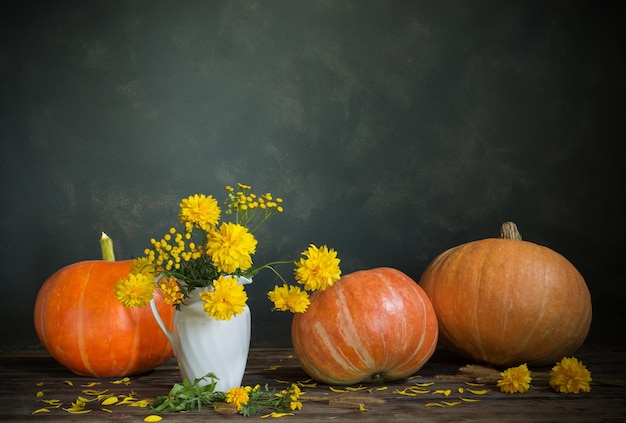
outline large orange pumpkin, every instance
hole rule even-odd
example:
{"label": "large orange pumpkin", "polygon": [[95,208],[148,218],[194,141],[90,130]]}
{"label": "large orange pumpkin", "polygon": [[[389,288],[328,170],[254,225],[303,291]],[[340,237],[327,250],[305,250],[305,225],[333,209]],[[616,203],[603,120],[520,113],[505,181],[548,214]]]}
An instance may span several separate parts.
{"label": "large orange pumpkin", "polygon": [[297,357],[303,369],[314,379],[330,384],[348,385],[353,383],[401,379],[415,373],[429,360],[436,348],[438,332],[436,316],[429,300],[417,283],[399,270],[388,268],[378,268],[356,272],[344,276],[332,286],[323,291],[317,291],[310,296],[311,303],[306,312],[295,314],[292,324],[292,342]]}
{"label": "large orange pumpkin", "polygon": [[561,255],[546,247],[522,240],[516,226],[510,221],[502,226],[501,237],[475,241],[454,247],[441,254],[427,267],[420,280],[420,285],[429,296],[437,314],[439,322],[441,344],[453,352],[472,361],[488,363],[499,366],[509,366],[521,364],[544,365],[556,362],[564,356],[573,354],[585,340],[589,330],[592,316],[591,296],[583,277],[573,265]]}
{"label": "large orange pumpkin", "polygon": [[[57,361],[78,375],[102,378],[125,376],[145,372],[162,364],[174,355],[171,346],[154,319],[150,307],[126,308],[115,297],[114,287],[118,280],[128,275],[131,264],[131,260],[119,261],[92,260],[69,265],[59,270],[46,280],[37,296],[34,312],[34,324],[41,343]],[[163,320],[171,324],[174,308],[164,303],[159,295],[155,293],[155,301]]]}

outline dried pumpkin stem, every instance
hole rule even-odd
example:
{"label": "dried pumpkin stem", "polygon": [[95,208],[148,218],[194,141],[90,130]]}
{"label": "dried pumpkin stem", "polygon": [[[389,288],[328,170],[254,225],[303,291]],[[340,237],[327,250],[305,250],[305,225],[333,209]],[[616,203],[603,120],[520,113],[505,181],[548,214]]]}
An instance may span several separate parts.
{"label": "dried pumpkin stem", "polygon": [[328,401],[328,405],[332,406],[344,408],[354,408],[359,409],[360,406],[371,405],[381,405],[386,403],[385,399],[372,397],[359,394],[350,394],[346,395],[341,395],[333,398]]}
{"label": "dried pumpkin stem", "polygon": [[102,254],[102,260],[107,261],[114,262],[115,258],[113,246],[113,241],[106,233],[102,232],[100,242]]}
{"label": "dried pumpkin stem", "polygon": [[452,375],[436,375],[435,379],[451,382],[461,382],[492,383],[497,383],[501,376],[499,371],[491,367],[470,364],[459,368],[458,374]]}
{"label": "dried pumpkin stem", "polygon": [[505,239],[522,240],[522,238],[515,223],[511,222],[506,222],[501,225],[500,232],[500,238]]}

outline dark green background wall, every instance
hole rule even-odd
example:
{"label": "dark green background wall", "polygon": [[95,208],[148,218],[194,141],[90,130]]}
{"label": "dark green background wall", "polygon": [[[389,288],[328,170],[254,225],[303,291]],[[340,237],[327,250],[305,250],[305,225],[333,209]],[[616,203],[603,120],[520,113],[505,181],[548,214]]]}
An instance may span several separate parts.
{"label": "dark green background wall", "polygon": [[[310,243],[327,244],[339,250],[344,273],[380,266],[396,267],[417,280],[428,263],[449,246],[497,235],[501,221],[516,221],[525,239],[549,246],[567,257],[585,276],[595,304],[591,340],[625,340],[623,247],[626,234],[623,203],[625,190],[623,141],[626,91],[624,57],[624,1],[467,2],[463,1],[127,1],[19,2],[3,7],[0,45],[1,111],[0,349],[38,346],[32,323],[33,306],[38,289],[48,276],[70,263],[99,257],[98,237],[103,230],[115,239],[118,259],[140,255],[150,237],[160,234],[174,222],[179,199],[192,193],[222,194],[223,185],[243,182],[284,197],[286,212],[262,230],[256,262],[295,257]],[[253,347],[289,346],[290,315],[271,312],[265,293],[276,282],[269,273],[261,273],[249,291],[253,313]]]}

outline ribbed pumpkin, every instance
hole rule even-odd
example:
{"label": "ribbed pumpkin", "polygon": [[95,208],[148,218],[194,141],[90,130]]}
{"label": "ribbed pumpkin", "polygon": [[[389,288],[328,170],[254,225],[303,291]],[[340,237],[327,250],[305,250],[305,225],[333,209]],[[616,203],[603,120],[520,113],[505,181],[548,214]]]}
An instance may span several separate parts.
{"label": "ribbed pumpkin", "polygon": [[332,286],[323,291],[316,291],[310,296],[311,303],[306,312],[295,314],[292,324],[292,342],[297,357],[302,367],[313,379],[330,384],[345,385],[361,382],[398,380],[415,373],[429,360],[436,348],[438,331],[436,316],[427,296],[414,280],[398,270],[386,267],[355,272],[344,276]]}
{"label": "ribbed pumpkin", "polygon": [[522,240],[515,223],[507,222],[501,227],[501,238],[491,238],[471,242],[451,248],[440,255],[427,267],[420,280],[420,285],[429,296],[437,314],[439,322],[441,344],[453,352],[472,361],[501,366],[510,366],[525,363],[532,365],[547,365],[575,352],[587,337],[592,317],[591,296],[583,277],[573,265],[560,254],[546,247]]}
{"label": "ribbed pumpkin", "polygon": [[[125,376],[145,372],[162,364],[174,355],[171,346],[156,322],[149,306],[138,308],[125,308],[115,297],[114,287],[119,279],[127,276],[131,265],[131,260],[119,261],[92,260],[71,264],[61,269],[48,278],[42,286],[37,296],[34,312],[34,324],[41,343],[57,361],[78,375],[101,378]],[[162,318],[171,325],[174,308],[164,303],[159,295],[155,293],[155,300]]]}

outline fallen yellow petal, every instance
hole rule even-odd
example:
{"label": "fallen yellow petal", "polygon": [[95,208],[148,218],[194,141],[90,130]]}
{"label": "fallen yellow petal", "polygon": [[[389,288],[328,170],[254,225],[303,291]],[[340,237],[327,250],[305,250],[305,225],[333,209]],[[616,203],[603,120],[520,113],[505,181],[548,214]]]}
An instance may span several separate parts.
{"label": "fallen yellow petal", "polygon": [[414,384],[415,386],[424,387],[431,386],[435,383],[433,382],[426,382],[422,383],[416,383]]}
{"label": "fallen yellow petal", "polygon": [[66,411],[72,414],[84,414],[88,413],[92,411],[91,409],[75,409],[71,408],[69,409],[63,409]]}
{"label": "fallen yellow petal", "polygon": [[442,401],[442,403],[448,406],[456,406],[462,403],[460,402],[462,401],[456,401],[452,402]]}
{"label": "fallen yellow petal", "polygon": [[127,386],[130,382],[130,378],[126,377],[123,378],[118,380],[112,381],[109,383],[114,384],[127,384]]}
{"label": "fallen yellow petal", "polygon": [[145,400],[137,400],[137,401],[131,404],[128,405],[134,407],[139,407],[143,408],[147,407],[150,403],[149,401]]}
{"label": "fallen yellow petal", "polygon": [[367,412],[368,411],[366,407],[361,403],[359,405],[359,411],[363,412]]}
{"label": "fallen yellow petal", "polygon": [[107,389],[102,390],[84,389],[86,390],[82,390],[82,393],[93,396],[99,396],[107,392],[109,390]]}
{"label": "fallen yellow petal", "polygon": [[43,402],[52,406],[54,406],[57,408],[62,404],[60,400],[56,399],[50,399],[48,400],[40,400]]}
{"label": "fallen yellow petal", "polygon": [[426,403],[425,406],[428,407],[444,407],[444,405],[440,403]]}
{"label": "fallen yellow petal", "polygon": [[110,396],[112,397],[109,397],[103,401],[102,401],[101,405],[108,406],[106,405],[111,405],[116,403],[120,400],[115,396]]}
{"label": "fallen yellow petal", "polygon": [[389,388],[386,386],[382,386],[384,387],[380,387],[376,388],[377,391],[381,391],[386,390]]}
{"label": "fallen yellow petal", "polygon": [[71,408],[74,409],[83,409],[85,405],[84,401],[83,403],[78,397],[76,401],[71,403]]}
{"label": "fallen yellow petal", "polygon": [[39,387],[40,387],[44,385],[44,382],[39,382],[35,385]]}
{"label": "fallen yellow petal", "polygon": [[486,385],[483,383],[477,383],[466,381],[465,384],[469,386],[479,387],[484,386]]}
{"label": "fallen yellow petal", "polygon": [[86,384],[80,385],[83,387],[92,387],[99,384],[99,382],[91,382]]}
{"label": "fallen yellow petal", "polygon": [[478,395],[483,395],[491,391],[490,390],[490,389],[477,390],[469,389],[467,390],[473,394]]}
{"label": "fallen yellow petal", "polygon": [[80,396],[78,396],[76,400],[84,403],[91,402],[97,400],[94,398],[95,399],[90,399]]}
{"label": "fallen yellow petal", "polygon": [[449,396],[451,394],[451,390],[450,389],[446,390],[438,389],[440,390],[436,390],[432,393],[437,394],[443,394],[445,396]]}
{"label": "fallen yellow petal", "polygon": [[303,387],[316,387],[317,385],[317,383],[313,383],[297,382],[297,385]]}
{"label": "fallen yellow petal", "polygon": [[460,397],[461,400],[465,402],[478,402],[481,400],[477,399],[474,399],[470,398]]}
{"label": "fallen yellow petal", "polygon": [[105,412],[112,413],[112,410],[107,408],[101,408],[101,411]]}
{"label": "fallen yellow petal", "polygon": [[38,391],[36,394],[36,398],[40,398],[44,396],[44,395],[43,391]]}
{"label": "fallen yellow petal", "polygon": [[73,386],[73,382],[72,382],[69,380],[64,380],[62,383],[66,384],[70,386]]}
{"label": "fallen yellow petal", "polygon": [[464,392],[464,388],[460,387],[457,389],[458,393],[462,393]]}
{"label": "fallen yellow petal", "polygon": [[407,392],[406,393],[406,390],[399,391],[401,390],[397,390],[392,392],[392,394],[395,394],[400,395],[413,397],[417,395],[415,393]]}
{"label": "fallen yellow petal", "polygon": [[359,391],[367,389],[367,388],[361,385],[358,387],[346,387],[346,391]]}
{"label": "fallen yellow petal", "polygon": [[271,371],[279,369],[282,366],[276,365],[263,369],[267,371]]}
{"label": "fallen yellow petal", "polygon": [[267,417],[275,418],[279,418],[287,416],[293,416],[293,413],[285,413],[271,412],[271,413],[261,416],[261,418],[269,418]]}
{"label": "fallen yellow petal", "polygon": [[144,422],[157,422],[162,420],[162,417],[157,415],[149,415],[144,418]]}
{"label": "fallen yellow petal", "polygon": [[346,392],[346,390],[344,389],[333,388],[332,386],[328,388],[333,392],[340,393]]}
{"label": "fallen yellow petal", "polygon": [[36,410],[31,414],[37,414],[46,412],[50,412],[51,411],[47,408],[40,408]]}

